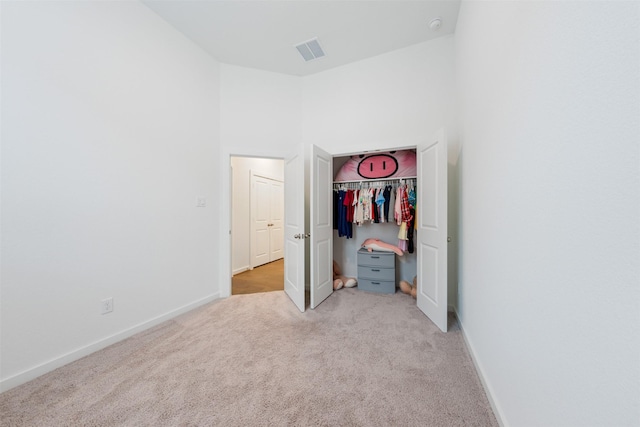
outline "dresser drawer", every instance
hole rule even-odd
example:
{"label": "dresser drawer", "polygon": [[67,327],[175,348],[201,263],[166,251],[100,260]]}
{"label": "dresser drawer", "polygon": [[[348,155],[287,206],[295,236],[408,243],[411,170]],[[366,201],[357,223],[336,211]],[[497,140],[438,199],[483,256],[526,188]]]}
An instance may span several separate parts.
{"label": "dresser drawer", "polygon": [[358,278],[362,278],[373,279],[379,281],[395,281],[395,269],[393,268],[372,267],[368,266],[364,266],[358,265]]}
{"label": "dresser drawer", "polygon": [[360,249],[357,254],[359,266],[366,266],[388,268],[395,268],[395,253],[391,252],[383,252],[377,251],[369,252],[365,249]]}
{"label": "dresser drawer", "polygon": [[362,279],[358,278],[358,289],[371,292],[381,293],[394,294],[395,292],[395,281],[385,281],[366,279]]}

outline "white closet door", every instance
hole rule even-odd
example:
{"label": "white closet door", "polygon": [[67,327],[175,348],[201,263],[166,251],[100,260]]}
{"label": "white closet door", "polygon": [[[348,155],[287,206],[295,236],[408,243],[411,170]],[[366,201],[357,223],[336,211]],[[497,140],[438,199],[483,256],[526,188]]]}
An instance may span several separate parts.
{"label": "white closet door", "polygon": [[332,193],[332,156],[314,145],[311,148],[310,171],[310,219],[311,229],[310,240],[311,295],[310,308],[315,308],[333,292],[333,284],[332,267],[333,253],[332,204],[333,200]]}
{"label": "white closet door", "polygon": [[284,220],[285,282],[284,287],[286,293],[301,312],[305,312],[305,238],[305,175],[304,146],[300,145],[296,153],[285,159],[284,171],[285,175],[284,195],[285,205]]}
{"label": "white closet door", "polygon": [[417,195],[419,203],[417,215],[418,228],[417,232],[418,280],[417,305],[442,331],[447,332],[447,169],[447,143],[443,130],[439,130],[430,143],[419,144],[417,148],[418,182]]}

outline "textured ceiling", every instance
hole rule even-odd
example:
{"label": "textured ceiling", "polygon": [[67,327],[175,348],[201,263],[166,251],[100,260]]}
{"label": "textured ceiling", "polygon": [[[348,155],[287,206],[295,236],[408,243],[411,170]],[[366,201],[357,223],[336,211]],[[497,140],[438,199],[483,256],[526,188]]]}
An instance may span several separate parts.
{"label": "textured ceiling", "polygon": [[[293,75],[308,75],[418,43],[454,32],[460,0],[426,1],[389,0],[385,1],[297,0],[226,1],[212,0],[143,0],[144,4],[221,62]],[[317,36],[327,56],[308,62],[304,61],[294,46]],[[442,17],[442,27],[434,32],[429,27],[429,22],[436,17]]]}

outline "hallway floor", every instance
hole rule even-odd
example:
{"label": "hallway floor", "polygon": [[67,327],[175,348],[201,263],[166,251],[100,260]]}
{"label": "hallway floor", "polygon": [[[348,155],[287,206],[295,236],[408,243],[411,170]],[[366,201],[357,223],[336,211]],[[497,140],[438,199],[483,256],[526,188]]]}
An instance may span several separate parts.
{"label": "hallway floor", "polygon": [[284,290],[284,258],[274,261],[236,275],[232,277],[232,295],[247,294],[262,292],[280,291]]}

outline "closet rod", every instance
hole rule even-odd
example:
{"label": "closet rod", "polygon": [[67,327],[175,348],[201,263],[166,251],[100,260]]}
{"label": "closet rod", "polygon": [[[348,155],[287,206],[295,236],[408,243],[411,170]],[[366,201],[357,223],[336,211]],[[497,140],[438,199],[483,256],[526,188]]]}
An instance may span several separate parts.
{"label": "closet rod", "polygon": [[368,180],[353,180],[337,181],[333,181],[334,184],[351,183],[360,183],[385,182],[389,182],[398,181],[398,182],[410,180],[417,180],[417,176],[411,176],[413,177],[393,178],[370,179]]}
{"label": "closet rod", "polygon": [[334,191],[342,189],[357,190],[375,188],[382,188],[388,186],[395,188],[393,189],[403,186],[409,186],[413,188],[417,186],[417,178],[403,178],[401,179],[384,179],[378,180],[356,181],[337,181],[333,183],[333,187]]}

